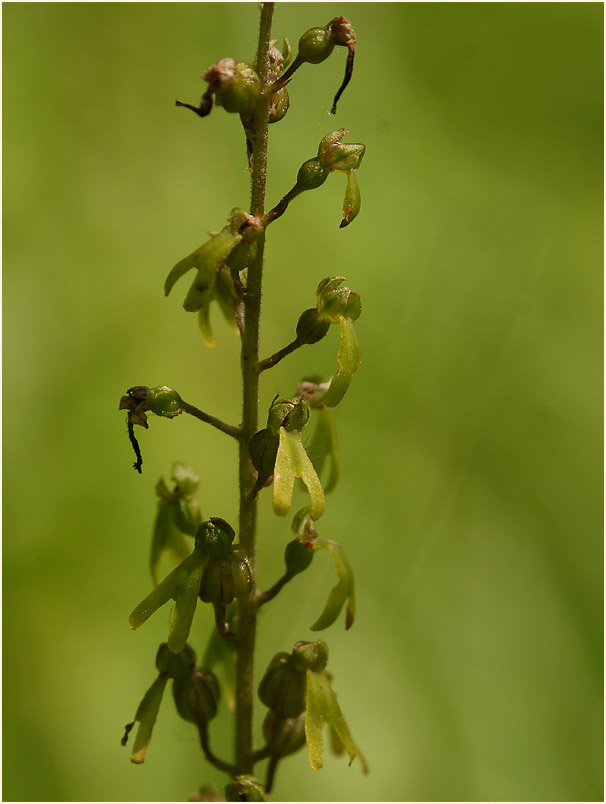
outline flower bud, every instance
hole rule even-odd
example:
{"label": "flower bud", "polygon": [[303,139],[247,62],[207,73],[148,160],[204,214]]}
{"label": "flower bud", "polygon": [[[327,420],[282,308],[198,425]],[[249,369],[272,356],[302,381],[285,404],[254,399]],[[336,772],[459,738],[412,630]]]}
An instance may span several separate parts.
{"label": "flower bud", "polygon": [[263,724],[263,732],[268,747],[273,757],[284,757],[298,751],[305,743],[305,714],[301,713],[298,717],[285,719],[277,717],[272,711],[268,711]]}
{"label": "flower bud", "polygon": [[323,166],[327,167],[331,171],[339,171],[344,172],[348,170],[354,170],[359,167],[366,149],[365,145],[357,143],[346,144],[341,142],[342,138],[350,132],[344,128],[325,136],[321,141],[318,151],[318,158]]}
{"label": "flower bud", "polygon": [[354,320],[360,316],[361,308],[359,294],[353,293],[348,287],[339,287],[346,277],[333,277],[322,280],[317,287],[317,311],[320,319],[332,323],[338,323],[344,317],[348,317]]}
{"label": "flower bud", "polygon": [[282,422],[282,428],[289,432],[296,431],[300,431],[304,428],[308,421],[310,416],[309,409],[306,403],[303,399],[298,399],[295,404]]}
{"label": "flower bud", "polygon": [[171,678],[176,679],[188,677],[191,673],[195,665],[196,658],[196,654],[189,644],[186,644],[183,650],[176,654],[171,651],[166,643],[162,643],[158,650],[156,658],[156,667],[160,673],[165,673]]}
{"label": "flower bud", "polygon": [[223,106],[227,112],[239,113],[253,106],[256,102],[260,93],[260,82],[256,73],[249,64],[241,62],[237,63],[232,58],[225,58],[206,70],[202,78],[208,82],[210,90],[214,91],[215,101],[218,106]]}
{"label": "flower bud", "polygon": [[200,727],[204,727],[217,713],[220,694],[218,681],[210,670],[196,668],[188,677],[176,679],[173,684],[173,694],[176,707],[179,714],[183,719],[194,723]]}
{"label": "flower bud", "polygon": [[313,548],[311,548],[298,539],[295,539],[288,543],[285,549],[284,558],[286,569],[286,575],[290,579],[302,572],[311,564],[314,554]]}
{"label": "flower bud", "polygon": [[230,551],[235,535],[233,528],[224,520],[217,517],[213,517],[199,526],[196,536],[195,544],[196,548],[202,550],[209,558],[213,559],[222,560],[226,559]]}
{"label": "flower bud", "polygon": [[274,434],[278,434],[280,429],[283,425],[283,423],[297,404],[298,400],[294,399],[288,399],[280,398],[274,400],[270,406],[267,422],[267,429]]}
{"label": "flower bud", "polygon": [[327,28],[316,27],[318,28],[311,28],[302,35],[299,41],[299,46],[298,55],[299,61],[314,64],[320,63],[330,56],[336,43]]}
{"label": "flower bud", "polygon": [[299,318],[296,329],[297,340],[302,344],[310,345],[319,342],[327,333],[330,326],[330,322],[324,321],[319,318],[317,310],[314,307],[304,311]]}
{"label": "flower bud", "polygon": [[235,777],[234,782],[226,785],[225,789],[226,801],[265,801],[265,791],[263,785],[256,777],[249,775],[241,775]]}

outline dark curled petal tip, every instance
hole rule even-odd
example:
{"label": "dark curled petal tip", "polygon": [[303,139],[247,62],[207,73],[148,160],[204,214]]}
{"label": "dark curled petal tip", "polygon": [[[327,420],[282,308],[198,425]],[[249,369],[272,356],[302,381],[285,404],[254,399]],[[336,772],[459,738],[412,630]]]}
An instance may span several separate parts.
{"label": "dark curled petal tip", "polygon": [[339,226],[339,228],[344,228],[349,225],[349,224],[351,221],[344,218],[341,222]]}

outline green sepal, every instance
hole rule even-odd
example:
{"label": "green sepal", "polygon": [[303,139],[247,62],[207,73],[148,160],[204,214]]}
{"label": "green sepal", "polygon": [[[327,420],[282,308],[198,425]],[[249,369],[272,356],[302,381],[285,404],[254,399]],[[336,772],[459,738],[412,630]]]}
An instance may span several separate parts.
{"label": "green sepal", "polygon": [[234,208],[229,216],[228,223],[221,231],[213,235],[201,246],[174,266],[171,270],[165,282],[164,291],[165,295],[169,294],[177,280],[193,268],[197,269],[197,274],[189,290],[183,305],[188,312],[195,312],[207,305],[212,297],[217,274],[232,252],[242,241],[244,237],[245,224],[249,224],[250,234],[247,238],[258,234],[257,221],[239,208]]}
{"label": "green sepal", "polygon": [[203,568],[208,559],[202,551],[194,549],[193,553],[189,556],[162,581],[133,611],[129,618],[129,623],[132,630],[136,630],[156,611],[171,599],[175,601],[175,606],[170,625],[167,643],[170,650],[174,653],[178,653],[183,650],[186,644],[196,606]]}
{"label": "green sepal", "polygon": [[314,520],[319,519],[324,512],[325,500],[323,489],[317,474],[302,444],[300,431],[295,430],[288,432],[284,428],[280,428],[279,436],[280,442],[276,458],[274,474],[273,505],[275,513],[283,517],[287,514],[291,507],[294,482],[296,478],[301,478],[306,486],[311,500],[311,512]]}
{"label": "green sepal", "polygon": [[226,785],[225,789],[226,801],[265,801],[265,791],[263,785],[256,777],[249,775],[241,775],[234,777],[234,782]]}
{"label": "green sepal", "polygon": [[317,300],[317,311],[319,319],[331,323],[338,323],[344,317],[348,317],[355,321],[361,313],[361,305],[359,294],[352,291],[347,287],[341,287],[341,283],[345,281],[345,277],[337,276],[323,279],[318,285],[316,290]]}
{"label": "green sepal", "polygon": [[316,631],[324,630],[335,622],[347,600],[346,623],[346,629],[350,628],[353,623],[355,615],[355,597],[353,572],[349,563],[346,558],[342,549],[336,542],[330,540],[314,542],[313,550],[326,550],[330,552],[335,570],[339,580],[330,592],[322,613],[309,630]]}
{"label": "green sepal", "polygon": [[302,672],[308,670],[316,672],[320,672],[324,671],[328,663],[329,653],[327,644],[323,640],[318,640],[313,642],[300,641],[296,643],[293,649],[291,660],[292,666]]}
{"label": "green sepal", "polygon": [[355,174],[353,170],[347,170],[347,183],[343,206],[343,217],[339,228],[344,228],[356,218],[359,213],[361,205],[361,197],[358,183]]}
{"label": "green sepal", "polygon": [[329,408],[323,406],[314,409],[315,427],[306,448],[307,453],[319,477],[322,478],[323,469],[327,461],[329,465],[328,478],[322,482],[325,495],[329,494],[337,484],[340,472],[340,465],[336,435],[336,429]]}
{"label": "green sepal", "polygon": [[307,677],[306,711],[305,728],[308,756],[311,767],[317,770],[323,766],[323,742],[324,728],[326,724],[332,726],[349,756],[351,763],[358,753],[334,693],[331,688],[325,672],[318,673],[308,670]]}
{"label": "green sepal", "polygon": [[340,321],[340,340],[337,358],[337,370],[333,377],[330,385],[322,401],[327,407],[334,407],[341,401],[347,390],[354,374],[362,361],[361,355],[352,320],[344,317]]}
{"label": "green sepal", "polygon": [[228,556],[232,546],[235,536],[235,531],[227,521],[218,517],[211,517],[210,519],[202,523],[197,530],[195,542],[196,548],[200,550],[211,559],[225,560]]}
{"label": "green sepal", "polygon": [[143,764],[148,749],[164,692],[169,679],[168,675],[160,674],[145,694],[136,711],[134,722],[126,727],[125,734],[122,740],[122,745],[126,744],[128,734],[134,723],[139,723],[130,759],[133,764]]}

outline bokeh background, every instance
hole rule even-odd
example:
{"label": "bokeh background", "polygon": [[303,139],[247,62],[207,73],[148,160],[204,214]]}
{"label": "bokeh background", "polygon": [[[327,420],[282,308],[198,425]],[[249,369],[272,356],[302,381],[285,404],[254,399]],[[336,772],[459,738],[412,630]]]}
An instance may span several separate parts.
{"label": "bokeh background", "polygon": [[[322,772],[311,772],[303,752],[282,763],[274,798],[290,800],[603,800],[602,685],[602,4],[335,4],[290,3],[277,6],[273,35],[296,42],[303,31],[342,13],[350,16],[358,35],[355,74],[334,119],[327,113],[343,73],[345,53],[340,49],[323,65],[302,67],[292,84],[290,112],[272,131],[268,203],[275,204],[325,133],[343,126],[368,147],[360,173],[363,211],[350,228],[338,230],[344,185],[338,176],[301,197],[269,233],[261,350],[267,355],[291,339],[299,312],[314,304],[317,281],[341,273],[364,300],[357,328],[365,360],[336,416],[344,471],[318,531],[342,543],[356,571],[359,619],[348,634],[341,621],[325,633],[340,703],[371,767],[370,776],[330,755]],[[174,106],[174,99],[198,101],[203,70],[223,56],[254,57],[257,4],[6,3],[4,7],[4,800],[183,800],[202,783],[223,778],[202,760],[194,730],[164,704],[145,766],[133,767],[119,738],[153,676],[155,650],[166,634],[167,611],[132,634],[126,616],[150,588],[147,561],[157,482],[178,458],[201,473],[202,512],[236,520],[235,449],[225,436],[185,416],[172,422],[156,419],[142,435],[143,475],[137,476],[118,399],[131,384],[170,384],[191,402],[236,424],[239,419],[238,342],[216,315],[217,348],[209,351],[180,305],[185,284],[165,300],[161,288],[168,269],[223,224],[232,206],[248,204],[248,179],[238,118],[217,109],[204,121]],[[317,559],[263,614],[258,651],[259,668],[309,632],[334,577],[328,560]],[[336,334],[315,347],[302,349],[263,377],[261,405],[265,409],[276,392],[291,394],[304,373],[334,371]],[[276,580],[289,530],[272,514],[267,493],[261,503],[260,576],[263,587]],[[231,723],[225,708],[212,738],[219,753],[228,753]],[[194,643],[201,653],[212,623],[204,610],[195,622]]]}

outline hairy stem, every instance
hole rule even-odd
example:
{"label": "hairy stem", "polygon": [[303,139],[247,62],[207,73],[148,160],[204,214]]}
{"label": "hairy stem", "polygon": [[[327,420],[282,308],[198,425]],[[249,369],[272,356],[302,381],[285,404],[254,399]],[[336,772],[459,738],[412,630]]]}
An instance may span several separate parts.
{"label": "hairy stem", "polygon": [[201,746],[206,758],[212,765],[220,770],[232,775],[234,774],[235,768],[234,766],[222,760],[215,756],[210,748],[206,726],[198,726]]}
{"label": "hairy stem", "polygon": [[189,414],[225,433],[235,438],[240,438],[241,432],[239,428],[227,424],[213,416],[204,412],[182,400],[182,408],[184,412]]}
{"label": "hairy stem", "polygon": [[272,367],[282,360],[285,357],[290,354],[302,345],[297,338],[296,339],[269,357],[259,362],[258,367],[258,371],[261,372]]}
{"label": "hairy stem", "polygon": [[[248,454],[248,445],[258,426],[258,375],[259,330],[263,264],[265,239],[263,234],[259,239],[254,260],[249,266],[246,294],[243,300],[244,307],[241,358],[243,399],[241,437],[239,447],[239,491],[240,495],[239,534],[240,544],[246,549],[251,563],[253,582],[249,597],[240,601],[240,617],[239,638],[236,644],[236,720],[235,753],[237,774],[249,774],[253,771],[254,655],[256,624],[256,556],[256,501],[250,493],[255,481],[255,471]],[[262,93],[255,112],[254,133],[252,143],[251,214],[262,218],[264,213],[267,164],[268,123],[270,98]],[[256,66],[262,89],[268,85],[269,65],[268,54],[274,3],[262,3]]]}

